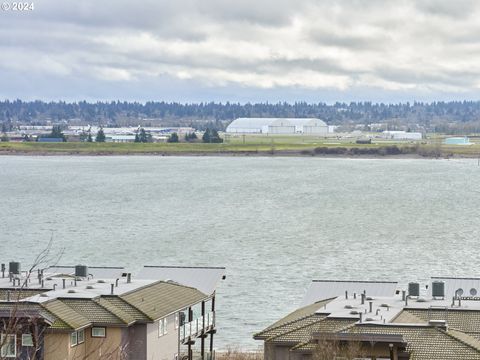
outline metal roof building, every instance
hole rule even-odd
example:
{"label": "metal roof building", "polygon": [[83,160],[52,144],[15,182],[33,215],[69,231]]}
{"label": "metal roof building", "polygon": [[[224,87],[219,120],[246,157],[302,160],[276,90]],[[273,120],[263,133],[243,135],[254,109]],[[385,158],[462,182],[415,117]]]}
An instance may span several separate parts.
{"label": "metal roof building", "polygon": [[365,291],[367,293],[373,296],[381,296],[386,297],[394,295],[398,284],[397,282],[381,281],[354,281],[332,280],[313,280],[308,289],[304,297],[300,306],[306,306],[322,300],[328,299],[344,295],[346,290],[347,292],[353,295],[355,293],[359,295]]}
{"label": "metal roof building", "polygon": [[326,135],[328,132],[328,127],[325,122],[317,118],[237,118],[227,127],[226,132],[229,133],[276,134],[303,134]]}
{"label": "metal roof building", "polygon": [[138,279],[155,279],[170,280],[183,285],[195,288],[206,294],[210,295],[214,293],[217,286],[220,280],[225,279],[225,267],[193,267],[171,266],[144,266],[138,275]]}

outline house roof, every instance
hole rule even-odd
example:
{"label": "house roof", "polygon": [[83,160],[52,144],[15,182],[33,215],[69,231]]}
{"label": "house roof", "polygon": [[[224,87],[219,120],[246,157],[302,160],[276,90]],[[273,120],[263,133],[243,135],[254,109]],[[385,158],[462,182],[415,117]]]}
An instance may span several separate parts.
{"label": "house roof", "polygon": [[209,296],[196,289],[172,283],[161,281],[120,296],[120,298],[146,315],[151,319],[155,320],[165,316],[177,310],[182,309],[206,299]]}
{"label": "house roof", "polygon": [[[311,294],[322,297],[330,291],[340,293],[335,298],[321,302],[305,305],[276,322],[254,336],[255,339],[284,346],[288,345],[291,351],[311,353],[316,347],[315,342],[322,338],[328,339],[343,335],[348,339],[348,334],[360,334],[366,339],[384,339],[392,336],[396,337],[406,344],[411,360],[450,359],[480,359],[480,298],[470,296],[462,299],[461,304],[452,302],[449,298],[443,299],[423,296],[403,299],[401,294],[396,294],[396,283],[386,282],[348,282],[316,281],[313,286],[318,285]],[[359,294],[366,290],[367,297],[363,300]],[[352,290],[358,293],[356,297],[352,296]],[[347,285],[348,293],[345,297],[345,285]],[[372,284],[372,288],[368,289],[368,284]],[[434,322],[431,320],[444,320]],[[390,295],[380,296],[386,293]]]}

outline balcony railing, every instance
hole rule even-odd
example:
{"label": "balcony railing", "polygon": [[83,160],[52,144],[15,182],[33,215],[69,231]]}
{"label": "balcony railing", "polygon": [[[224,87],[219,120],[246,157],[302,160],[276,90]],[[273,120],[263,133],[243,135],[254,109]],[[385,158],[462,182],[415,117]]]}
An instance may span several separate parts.
{"label": "balcony railing", "polygon": [[[205,351],[203,360],[215,360],[215,351],[211,352],[207,351]],[[199,351],[192,351],[192,360],[202,360],[201,352]],[[188,358],[188,352],[186,352],[181,354],[180,360],[187,360]]]}
{"label": "balcony railing", "polygon": [[190,337],[195,337],[200,335],[208,331],[214,327],[215,321],[215,312],[211,311],[200,317],[184,324],[180,328],[180,340],[182,341]]}

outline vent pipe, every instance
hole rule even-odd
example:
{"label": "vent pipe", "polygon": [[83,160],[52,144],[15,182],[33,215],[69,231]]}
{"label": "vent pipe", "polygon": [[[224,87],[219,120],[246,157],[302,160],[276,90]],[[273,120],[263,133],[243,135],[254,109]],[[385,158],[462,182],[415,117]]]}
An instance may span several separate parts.
{"label": "vent pipe", "polygon": [[127,273],[127,283],[131,283],[131,273]]}
{"label": "vent pipe", "polygon": [[365,295],[363,292],[361,295],[361,304],[364,305],[365,301]]}
{"label": "vent pipe", "polygon": [[406,295],[406,291],[404,290],[402,290],[402,301],[405,301]]}
{"label": "vent pipe", "polygon": [[360,316],[359,321],[361,324],[363,321],[363,313],[360,312],[359,315]]}
{"label": "vent pipe", "polygon": [[114,295],[114,284],[111,284],[111,295]]}
{"label": "vent pipe", "polygon": [[117,278],[115,282],[115,287],[119,287],[118,286],[119,279]]}
{"label": "vent pipe", "polygon": [[353,298],[356,299],[356,292],[353,293]]}
{"label": "vent pipe", "polygon": [[458,306],[461,307],[461,298],[459,295],[458,300]]}
{"label": "vent pipe", "polygon": [[4,263],[2,263],[1,266],[2,278],[5,278],[5,272],[6,268]]}
{"label": "vent pipe", "polygon": [[408,306],[408,296],[406,296],[405,299],[405,306]]}
{"label": "vent pipe", "polygon": [[55,292],[57,284],[53,284],[53,289]]}
{"label": "vent pipe", "polygon": [[41,287],[44,288],[44,281],[42,278],[41,283]]}
{"label": "vent pipe", "polygon": [[345,291],[345,299],[348,299],[348,291]]}
{"label": "vent pipe", "polygon": [[62,279],[62,286],[64,290],[66,287],[66,280],[64,279]]}
{"label": "vent pipe", "polygon": [[373,309],[373,302],[371,301],[369,301],[369,312],[372,313]]}

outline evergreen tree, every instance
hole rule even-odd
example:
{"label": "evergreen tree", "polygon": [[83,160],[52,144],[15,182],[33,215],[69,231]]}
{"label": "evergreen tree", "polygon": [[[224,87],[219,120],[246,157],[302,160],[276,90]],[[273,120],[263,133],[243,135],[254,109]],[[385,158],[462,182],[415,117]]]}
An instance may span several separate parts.
{"label": "evergreen tree", "polygon": [[219,135],[217,131],[218,130],[207,128],[204,133],[202,139],[203,142],[206,143],[221,143],[224,141],[223,140]]}
{"label": "evergreen tree", "polygon": [[98,130],[96,137],[96,142],[105,142],[106,138],[105,134],[102,127]]}
{"label": "evergreen tree", "polygon": [[179,138],[177,133],[172,133],[170,137],[168,138],[167,142],[172,143],[177,143],[179,142]]}
{"label": "evergreen tree", "polygon": [[152,137],[151,134],[146,132],[142,126],[137,132],[135,138],[135,142],[147,143],[152,141]]}
{"label": "evergreen tree", "polygon": [[87,138],[87,142],[93,142],[93,140],[90,132],[89,131]]}
{"label": "evergreen tree", "polygon": [[0,141],[3,142],[8,142],[9,140],[9,138],[6,133],[3,133],[1,137],[0,136]]}
{"label": "evergreen tree", "polygon": [[64,134],[60,125],[53,125],[51,133],[46,137],[53,138],[60,138],[65,142],[66,142],[66,138]]}

